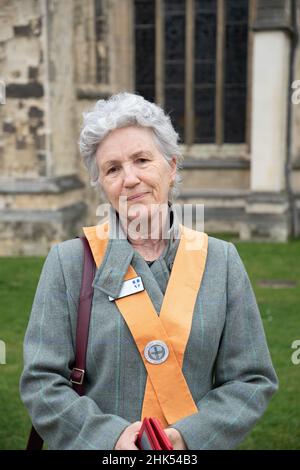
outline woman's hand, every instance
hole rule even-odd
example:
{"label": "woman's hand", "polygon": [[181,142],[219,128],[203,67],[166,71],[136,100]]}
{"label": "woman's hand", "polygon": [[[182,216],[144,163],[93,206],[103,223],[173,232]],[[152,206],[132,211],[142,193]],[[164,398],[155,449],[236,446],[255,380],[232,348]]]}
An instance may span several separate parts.
{"label": "woman's hand", "polygon": [[124,430],[120,436],[115,446],[114,450],[139,450],[135,443],[138,434],[142,424],[141,420],[133,423]]}
{"label": "woman's hand", "polygon": [[174,450],[187,450],[187,447],[180,433],[175,429],[171,427],[169,428],[164,429],[164,431],[168,437],[172,444]]}

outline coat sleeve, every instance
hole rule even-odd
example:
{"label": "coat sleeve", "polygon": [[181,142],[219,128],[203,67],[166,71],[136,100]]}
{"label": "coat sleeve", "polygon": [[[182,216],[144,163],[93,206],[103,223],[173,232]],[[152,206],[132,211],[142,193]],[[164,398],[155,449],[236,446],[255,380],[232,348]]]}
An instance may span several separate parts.
{"label": "coat sleeve", "polygon": [[92,399],[87,396],[80,397],[71,387],[69,379],[74,357],[69,311],[70,307],[69,296],[64,277],[59,255],[58,244],[50,250],[44,265],[38,285],[24,342],[24,367],[20,382],[20,389],[21,397],[28,411],[34,426],[41,436],[51,449],[100,449],[109,450],[113,449],[121,433],[130,423],[122,418],[115,415],[103,413]]}
{"label": "coat sleeve", "polygon": [[227,247],[227,306],[225,323],[215,364],[213,389],[206,394],[197,404],[198,412],[171,425],[179,431],[187,444],[188,449],[233,449],[242,441],[263,413],[271,397],[278,387],[278,380],[272,364],[260,315],[253,290],[243,264],[234,245],[228,242]]}

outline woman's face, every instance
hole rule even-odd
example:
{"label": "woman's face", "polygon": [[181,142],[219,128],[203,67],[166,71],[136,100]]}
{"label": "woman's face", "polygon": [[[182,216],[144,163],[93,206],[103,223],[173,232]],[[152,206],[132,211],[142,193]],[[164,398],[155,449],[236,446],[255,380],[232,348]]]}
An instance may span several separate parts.
{"label": "woman's face", "polygon": [[167,204],[170,185],[175,181],[176,165],[176,160],[174,156],[170,165],[156,147],[151,129],[133,126],[129,126],[111,131],[99,145],[96,154],[96,159],[99,170],[99,181],[109,201],[116,211],[123,213],[119,198],[123,195],[127,205],[127,218],[134,218],[134,205],[138,204],[144,214],[149,216],[150,205],[156,205]]}

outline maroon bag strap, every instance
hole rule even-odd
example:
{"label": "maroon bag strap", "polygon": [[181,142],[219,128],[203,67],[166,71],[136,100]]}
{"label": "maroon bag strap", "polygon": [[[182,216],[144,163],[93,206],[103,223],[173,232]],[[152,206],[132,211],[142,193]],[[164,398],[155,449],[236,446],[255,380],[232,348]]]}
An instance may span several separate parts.
{"label": "maroon bag strap", "polygon": [[[82,281],[78,307],[78,312],[76,334],[76,343],[75,364],[70,376],[70,381],[74,389],[80,396],[84,395],[84,387],[83,383],[85,374],[86,362],[86,355],[88,340],[89,326],[93,295],[93,282],[96,268],[93,256],[88,242],[85,237],[80,237],[84,248]],[[27,450],[41,450],[43,446],[43,441],[42,439],[33,426],[32,426],[26,449]]]}
{"label": "maroon bag strap", "polygon": [[88,242],[85,237],[80,237],[84,247],[84,258],[82,282],[78,308],[78,312],[76,336],[76,348],[75,365],[70,376],[70,380],[74,389],[80,396],[84,395],[84,387],[83,383],[85,374],[86,362],[86,355],[88,340],[88,336],[91,310],[92,306],[93,292],[93,286],[92,286],[95,274],[95,262]]}
{"label": "maroon bag strap", "polygon": [[43,446],[43,440],[37,432],[33,425],[31,428],[31,429],[27,444],[26,449],[27,450],[42,450]]}

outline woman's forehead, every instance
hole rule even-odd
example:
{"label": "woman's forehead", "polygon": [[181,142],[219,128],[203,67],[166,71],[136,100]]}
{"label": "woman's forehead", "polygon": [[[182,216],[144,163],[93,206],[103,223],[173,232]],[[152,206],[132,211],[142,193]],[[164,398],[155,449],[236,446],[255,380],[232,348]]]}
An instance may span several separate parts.
{"label": "woman's forehead", "polygon": [[118,154],[123,155],[125,154],[129,156],[139,152],[153,152],[155,148],[155,142],[154,144],[153,134],[150,129],[144,128],[131,127],[129,128],[122,128],[111,131],[99,145],[97,152],[98,155],[101,155],[101,158],[109,158]]}

